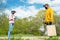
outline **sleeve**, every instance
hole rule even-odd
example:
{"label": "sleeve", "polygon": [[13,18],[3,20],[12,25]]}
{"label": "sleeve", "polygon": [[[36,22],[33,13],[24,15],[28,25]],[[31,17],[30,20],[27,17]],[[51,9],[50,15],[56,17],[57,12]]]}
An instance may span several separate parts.
{"label": "sleeve", "polygon": [[51,8],[49,11],[49,20],[53,20],[53,10]]}

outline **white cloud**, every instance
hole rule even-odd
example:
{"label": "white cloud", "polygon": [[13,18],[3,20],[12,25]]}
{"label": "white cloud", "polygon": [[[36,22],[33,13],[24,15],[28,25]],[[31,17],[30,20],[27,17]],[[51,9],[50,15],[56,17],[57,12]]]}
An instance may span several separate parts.
{"label": "white cloud", "polygon": [[51,0],[53,1],[49,0],[29,0],[29,2],[27,3],[31,4],[38,3],[40,4],[44,4],[48,3],[59,15],[60,11],[57,10],[60,10],[60,0]]}
{"label": "white cloud", "polygon": [[11,10],[6,9],[5,8],[5,13],[8,14],[12,13],[9,11]]}
{"label": "white cloud", "polygon": [[2,0],[3,3],[6,3],[8,1],[6,0]]}
{"label": "white cloud", "polygon": [[[14,14],[20,18],[31,16],[37,15],[35,14],[39,11],[34,7],[36,6],[29,6],[27,10],[25,7],[17,7],[13,9],[13,8],[10,10],[6,9],[5,11],[7,14],[11,14],[10,13],[11,10],[15,10],[16,12],[16,14]],[[40,3],[45,4],[46,3],[50,4],[53,9],[59,14],[60,12],[60,0],[53,0],[52,2],[49,0],[29,0],[28,4],[29,2],[31,4],[36,3]],[[43,8],[42,8],[40,9],[45,9]],[[24,2],[24,1],[23,0],[23,2]]]}
{"label": "white cloud", "polygon": [[46,4],[47,3],[52,6],[59,5],[60,5],[60,0],[52,0],[54,1],[48,0],[29,0],[30,1],[28,3],[32,4],[37,3]]}
{"label": "white cloud", "polygon": [[55,6],[53,7],[52,7],[59,15],[60,13],[60,6]]}
{"label": "white cloud", "polygon": [[51,6],[60,4],[60,0],[52,0],[54,1],[48,0],[29,0],[29,2],[27,3],[32,4],[37,3],[46,4],[47,3]]}
{"label": "white cloud", "polygon": [[5,13],[11,14],[10,13],[11,10],[15,10],[16,11],[15,15],[20,18],[32,16],[35,16],[38,11],[34,6],[29,6],[31,7],[27,7],[29,8],[25,10],[25,8],[19,7],[15,8],[10,10],[6,10]]}
{"label": "white cloud", "polygon": [[33,3],[31,4],[36,3],[40,3],[44,4],[47,3],[51,4],[52,3],[57,4],[55,3],[60,3],[60,0],[52,0],[54,1],[48,0],[29,0],[28,4],[29,3]]}
{"label": "white cloud", "polygon": [[49,0],[29,0],[28,4],[29,2],[30,4],[37,3],[44,3],[42,4],[46,3],[49,3],[51,1]]}

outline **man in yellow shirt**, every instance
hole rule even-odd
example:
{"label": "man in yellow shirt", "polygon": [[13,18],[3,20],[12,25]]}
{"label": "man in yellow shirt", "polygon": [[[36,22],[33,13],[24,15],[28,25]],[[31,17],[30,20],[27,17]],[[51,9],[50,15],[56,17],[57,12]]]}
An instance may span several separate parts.
{"label": "man in yellow shirt", "polygon": [[52,8],[50,8],[48,4],[45,4],[44,6],[46,10],[45,17],[45,24],[50,25],[52,25],[53,21],[53,12]]}

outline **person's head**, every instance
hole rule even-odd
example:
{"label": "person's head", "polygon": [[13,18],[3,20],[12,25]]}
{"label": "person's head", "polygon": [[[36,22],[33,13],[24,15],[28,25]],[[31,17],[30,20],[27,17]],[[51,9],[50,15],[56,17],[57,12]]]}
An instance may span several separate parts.
{"label": "person's head", "polygon": [[16,12],[17,11],[12,11],[10,12],[14,15]]}
{"label": "person's head", "polygon": [[46,4],[42,6],[46,8],[44,9],[48,9],[49,5],[50,4]]}

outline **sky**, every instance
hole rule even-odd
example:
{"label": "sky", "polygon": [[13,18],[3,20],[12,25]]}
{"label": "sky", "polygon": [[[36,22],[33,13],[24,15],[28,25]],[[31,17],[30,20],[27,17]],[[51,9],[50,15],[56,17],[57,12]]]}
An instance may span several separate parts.
{"label": "sky", "polygon": [[[43,5],[47,3],[53,8],[53,10],[57,12],[57,14],[60,14],[60,0],[2,0],[2,5],[0,2],[0,5],[4,6],[5,6],[5,13],[7,13],[9,15],[12,10],[15,10],[16,11],[15,15],[20,18],[28,17],[31,16],[35,16],[38,12],[40,10],[44,10]],[[1,10],[1,6],[0,7]]]}

